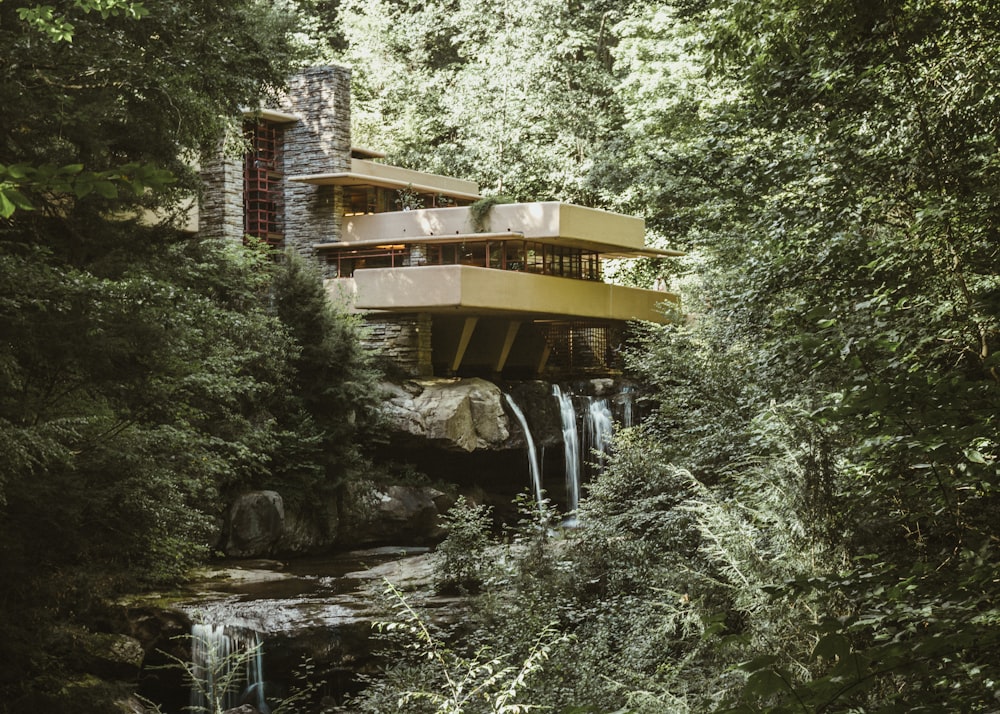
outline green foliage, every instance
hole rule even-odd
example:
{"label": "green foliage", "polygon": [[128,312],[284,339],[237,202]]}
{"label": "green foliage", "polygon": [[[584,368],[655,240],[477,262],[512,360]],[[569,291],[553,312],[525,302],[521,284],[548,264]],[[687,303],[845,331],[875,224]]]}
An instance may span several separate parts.
{"label": "green foliage", "polygon": [[460,0],[432,4],[413,2],[389,3],[378,0],[346,0],[338,9],[347,43],[340,59],[354,68],[354,140],[384,146],[396,162],[416,168],[475,179],[491,194],[508,194],[518,199],[564,199],[591,204],[594,198],[584,179],[586,169],[614,126],[619,123],[620,108],[612,91],[616,81],[609,57],[617,40],[613,24],[635,4],[591,0],[570,4],[546,0],[518,5]]}
{"label": "green foliage", "polygon": [[424,208],[424,202],[420,195],[413,190],[411,184],[408,184],[406,188],[397,190],[397,194],[396,205],[399,210],[416,210]]}
{"label": "green foliage", "polygon": [[[389,683],[378,685],[354,704],[365,711],[434,712],[438,714],[520,714],[540,708],[523,702],[523,692],[529,679],[537,676],[553,651],[566,643],[567,639],[549,628],[542,629],[535,638],[526,656],[519,662],[508,655],[496,654],[488,648],[480,648],[470,656],[465,656],[446,644],[433,633],[430,625],[410,605],[393,584],[386,582],[386,593],[392,600],[396,616],[393,621],[374,624],[380,632],[404,635],[415,658],[426,663],[419,671],[419,679],[411,679],[414,670],[398,665],[389,672]],[[382,691],[396,685],[399,693],[387,694]]]}
{"label": "green foliage", "polygon": [[[57,13],[56,8],[51,5],[36,5],[36,6],[17,8],[18,17],[54,42],[72,42],[74,26],[64,15]],[[73,9],[88,13],[97,11],[105,21],[109,17],[121,15],[138,20],[149,13],[142,3],[131,0],[74,0]]]}
{"label": "green foliage", "polygon": [[514,202],[511,198],[503,196],[487,196],[476,201],[468,206],[470,220],[476,232],[485,232],[489,230],[489,215],[492,208],[496,205],[504,204]]}
{"label": "green foliage", "polygon": [[[799,623],[781,647],[759,648],[744,669],[752,673],[741,702],[748,712],[879,706],[899,710],[976,709],[986,705],[991,674],[980,646],[996,637],[984,577],[991,564],[975,554],[997,533],[985,515],[995,509],[993,435],[998,394],[989,361],[998,340],[994,241],[995,177],[985,166],[994,150],[981,129],[992,122],[991,83],[998,61],[979,39],[994,21],[982,6],[885,4],[864,8],[832,3],[725,3],[695,14],[712,73],[703,87],[721,87],[713,103],[705,92],[694,120],[659,139],[671,154],[658,168],[661,180],[709,186],[678,226],[704,250],[702,284],[689,302],[702,321],[694,335],[675,330],[654,337],[638,363],[661,387],[661,411],[652,427],[660,437],[687,443],[678,452],[702,482],[742,508],[752,502],[738,480],[746,458],[765,464],[794,488],[759,513],[778,515],[792,506],[810,538],[777,545],[763,560],[806,552],[805,543],[839,541],[849,559],[828,561],[829,577],[772,573],[775,608],[791,605],[806,594],[837,619]],[[792,462],[767,445],[777,425],[800,449]],[[798,412],[788,433],[785,417],[762,409],[771,399]],[[822,656],[802,658],[811,637]],[[763,609],[747,623],[776,621]],[[923,657],[951,647],[948,658]],[[711,530],[724,542],[728,531]]]}
{"label": "green foliage", "polygon": [[49,202],[61,196],[71,196],[79,200],[93,193],[107,200],[118,199],[122,190],[130,197],[140,200],[147,190],[161,191],[175,181],[174,177],[168,172],[151,166],[131,163],[112,170],[102,171],[84,171],[83,164],[75,164],[59,167],[47,164],[36,166],[21,164],[6,166],[0,165],[0,218],[10,218],[17,210],[33,211],[36,207],[25,194],[44,195]]}
{"label": "green foliage", "polygon": [[[477,26],[461,1],[429,7],[361,0],[344,5],[350,56],[357,59],[362,126],[388,127],[396,154],[416,166],[484,177],[484,185],[520,197],[580,200],[646,216],[652,242],[691,250],[680,284],[690,321],[647,331],[630,366],[655,392],[655,412],[642,429],[622,436],[608,472],[591,486],[578,529],[560,539],[527,536],[490,592],[482,593],[471,640],[524,649],[537,611],[558,613],[558,627],[577,638],[572,658],[552,657],[530,699],[566,710],[704,711],[972,711],[993,709],[998,672],[989,655],[998,637],[994,548],[997,536],[1000,309],[997,160],[998,17],[990,2],[672,1],[635,6],[530,4],[504,13],[479,5]],[[648,286],[654,273],[626,265],[615,278]]]}
{"label": "green foliage", "polygon": [[436,551],[439,559],[435,574],[436,588],[439,592],[457,591],[467,593],[479,591],[489,570],[488,549],[492,542],[490,535],[492,520],[489,506],[470,504],[461,494],[444,518],[444,527],[447,532],[446,538],[437,546]]}
{"label": "green foliage", "polygon": [[331,492],[351,477],[364,470],[366,462],[360,448],[363,442],[373,440],[380,424],[378,377],[370,356],[361,348],[358,318],[339,311],[327,295],[317,268],[289,250],[276,273],[273,286],[273,304],[276,315],[294,340],[296,353],[290,361],[292,380],[289,397],[278,407],[283,425],[277,450],[273,458],[271,478],[291,498],[304,504],[315,503],[318,495]]}
{"label": "green foliage", "polygon": [[[117,0],[85,0],[40,5],[7,1],[0,4],[0,67],[0,122],[9,130],[0,151],[4,174],[0,176],[0,208],[7,219],[30,207],[36,209],[21,222],[36,225],[60,216],[76,222],[85,216],[99,222],[100,216],[131,214],[137,206],[174,208],[182,194],[190,196],[196,187],[190,160],[203,148],[215,144],[230,116],[237,116],[243,106],[256,106],[261,96],[281,86],[298,52],[288,39],[292,18],[263,3],[164,4],[151,11],[140,3]],[[56,34],[72,33],[72,41],[39,40],[37,22],[21,20],[25,12]],[[224,51],[208,50],[207,38],[227,37]]]}
{"label": "green foliage", "polygon": [[40,671],[58,672],[58,664],[16,654],[23,645],[21,627],[42,633],[50,622],[87,620],[101,611],[101,601],[124,588],[173,582],[213,545],[220,490],[261,478],[275,440],[266,400],[288,382],[284,370],[291,343],[278,322],[266,312],[259,296],[268,276],[266,259],[239,246],[197,242],[145,245],[139,262],[108,256],[97,273],[69,266],[41,246],[18,246],[8,241],[0,249],[3,279],[1,323],[5,337],[0,412],[3,506],[0,563],[10,582],[4,605],[11,616],[3,626],[4,660],[17,664],[4,690],[12,702],[34,685],[32,676]]}
{"label": "green foliage", "polygon": [[[4,477],[7,505],[16,517],[10,542],[16,542],[38,528],[50,529],[49,535],[35,534],[39,541],[56,545],[68,564],[77,560],[90,548],[142,574],[171,578],[184,568],[184,543],[204,542],[208,530],[189,511],[199,500],[210,506],[217,486],[259,473],[264,460],[248,443],[268,444],[267,419],[249,406],[259,391],[282,380],[280,356],[289,344],[270,317],[244,303],[237,287],[246,262],[233,250],[215,244],[189,244],[147,249],[142,269],[104,278],[60,264],[40,249],[2,254],[6,274],[4,333],[14,339],[5,352],[3,423],[13,448]],[[215,275],[197,267],[194,261],[212,261]],[[88,523],[89,540],[69,535]],[[214,284],[226,286],[227,295],[212,295]],[[42,515],[47,509],[64,509],[62,516]],[[123,543],[120,533],[132,534]]]}
{"label": "green foliage", "polygon": [[270,259],[260,251],[182,236],[170,224],[182,199],[194,199],[198,179],[190,164],[201,148],[215,144],[231,116],[279,86],[294,62],[289,19],[265,4],[239,2],[144,4],[114,0],[77,0],[42,4],[8,1],[0,3],[0,175],[0,564],[5,580],[0,657],[9,666],[0,682],[0,710],[45,711],[32,703],[87,675],[64,652],[46,647],[57,623],[114,628],[117,616],[107,603],[125,589],[174,582],[213,546],[221,491],[262,481],[277,443],[274,404],[292,385],[288,365],[294,343],[264,301],[272,275]]}

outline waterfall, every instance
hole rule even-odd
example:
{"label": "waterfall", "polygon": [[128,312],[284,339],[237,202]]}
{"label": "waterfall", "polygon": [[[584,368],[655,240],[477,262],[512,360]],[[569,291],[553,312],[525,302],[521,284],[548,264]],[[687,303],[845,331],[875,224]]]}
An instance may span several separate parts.
{"label": "waterfall", "polygon": [[193,681],[191,693],[191,711],[212,713],[238,707],[244,703],[252,704],[263,714],[268,714],[269,710],[264,700],[263,651],[260,635],[255,631],[221,625],[193,624],[192,629],[192,658],[191,673]]}
{"label": "waterfall", "polygon": [[[584,430],[583,451],[584,461],[593,464],[592,473],[599,473],[603,467],[613,429],[613,418],[606,399],[600,398],[588,397],[587,409],[584,415]],[[596,458],[596,463],[592,460]]]}
{"label": "waterfall", "polygon": [[509,394],[503,393],[505,398],[515,417],[521,425],[527,443],[528,461],[529,470],[537,504],[540,510],[543,508],[544,498],[539,462],[534,441],[524,414]]}
{"label": "waterfall", "polygon": [[633,386],[627,385],[622,388],[619,397],[621,406],[622,418],[622,426],[626,428],[633,426],[635,423],[635,397],[634,399],[635,389]]}
{"label": "waterfall", "polygon": [[567,495],[567,509],[572,512],[578,508],[580,495],[580,448],[576,414],[572,400],[571,395],[562,391],[558,384],[553,384],[553,394],[559,402],[564,446],[565,468],[565,476]]}

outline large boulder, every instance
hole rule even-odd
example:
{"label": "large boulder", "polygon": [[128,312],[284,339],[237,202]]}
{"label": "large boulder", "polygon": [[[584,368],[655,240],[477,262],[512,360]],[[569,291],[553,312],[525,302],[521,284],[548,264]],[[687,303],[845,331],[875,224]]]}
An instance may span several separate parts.
{"label": "large boulder", "polygon": [[275,551],[284,532],[285,524],[285,513],[283,499],[276,491],[250,491],[238,496],[231,505],[228,512],[225,531],[226,535],[223,551],[231,557],[259,557],[269,555]]}
{"label": "large boulder", "polygon": [[341,505],[332,498],[308,508],[286,507],[280,494],[274,491],[255,491],[238,495],[228,510],[224,530],[223,552],[229,557],[246,558],[264,558],[276,555],[317,554],[340,548],[369,544],[430,543],[444,538],[438,516],[447,510],[454,501],[443,492],[428,486],[377,484],[371,481],[353,481],[344,486]]}
{"label": "large boulder", "polygon": [[91,633],[85,641],[85,649],[87,664],[87,671],[104,679],[127,681],[134,681],[139,675],[145,655],[142,645],[137,639],[123,634],[101,633]]}
{"label": "large boulder", "polygon": [[139,640],[128,635],[117,633],[94,632],[84,628],[67,625],[58,629],[53,633],[51,641],[46,644],[47,650],[60,653],[65,661],[70,662],[78,672],[108,681],[133,681],[138,677],[145,655],[143,647]]}
{"label": "large boulder", "polygon": [[450,507],[452,500],[443,492],[428,486],[389,485],[383,486],[368,482],[353,482],[345,488],[344,509],[341,515],[341,531],[340,544],[352,547],[380,543],[427,543],[442,539],[444,534],[438,517]]}
{"label": "large boulder", "polygon": [[320,499],[320,501],[307,509],[301,506],[297,507],[286,505],[283,531],[277,549],[279,553],[304,554],[325,552],[338,543],[339,517],[339,509],[335,498]]}
{"label": "large boulder", "polygon": [[508,419],[503,407],[503,394],[497,385],[479,378],[414,380],[403,385],[385,385],[388,396],[384,408],[392,430],[410,440],[421,440],[425,445],[454,451],[469,452],[479,449],[502,448],[509,437]]}

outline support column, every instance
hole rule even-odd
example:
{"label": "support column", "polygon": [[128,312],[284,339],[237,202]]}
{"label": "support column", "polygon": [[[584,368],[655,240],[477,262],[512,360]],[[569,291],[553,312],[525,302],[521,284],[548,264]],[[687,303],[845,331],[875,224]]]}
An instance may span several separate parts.
{"label": "support column", "polygon": [[214,155],[202,157],[201,174],[206,188],[201,200],[199,223],[199,231],[202,236],[227,239],[242,242],[244,235],[244,181],[242,160],[224,155],[221,143]]}
{"label": "support column", "polygon": [[541,375],[543,372],[546,366],[551,353],[551,348],[547,343],[543,349],[540,357],[537,369],[537,374]]}
{"label": "support column", "polygon": [[432,352],[432,337],[433,323],[431,315],[427,313],[419,313],[416,319],[416,328],[417,358],[416,363],[417,375],[423,377],[433,377]]}
{"label": "support column", "polygon": [[502,372],[509,356],[510,352],[519,330],[521,323],[517,321],[509,321],[507,327],[505,336],[497,359],[494,365],[494,371],[497,375]]}
{"label": "support column", "polygon": [[474,331],[479,318],[477,317],[467,317],[464,321],[462,331],[450,369],[452,373],[456,372],[459,368]]}

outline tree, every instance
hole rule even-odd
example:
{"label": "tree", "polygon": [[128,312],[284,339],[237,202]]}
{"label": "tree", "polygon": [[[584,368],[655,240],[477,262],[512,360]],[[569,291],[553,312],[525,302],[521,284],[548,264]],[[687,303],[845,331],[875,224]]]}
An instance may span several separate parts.
{"label": "tree", "polygon": [[[625,11],[614,27],[611,113],[622,122],[589,135],[600,139],[582,195],[649,217],[651,226],[692,251],[699,273],[685,296],[692,325],[650,330],[632,366],[657,393],[658,409],[646,425],[623,441],[609,471],[594,485],[572,545],[537,563],[514,561],[528,576],[485,596],[472,642],[498,642],[513,651],[526,646],[525,620],[556,608],[561,629],[578,637],[570,658],[554,657],[526,699],[556,707],[669,711],[981,710],[995,708],[997,624],[997,538],[1000,299],[997,182],[997,10],[991,2],[675,1]],[[428,167],[454,151],[453,165],[495,166],[508,139],[533,136],[529,128],[502,118],[503,97],[550,97],[534,68],[554,66],[534,30],[552,31],[560,14],[545,3],[489,15],[495,42],[468,29],[442,66],[467,118],[449,125],[442,111],[426,124],[402,122],[401,147],[421,147]],[[515,158],[516,188],[572,196]],[[498,92],[510,67],[533,80],[524,94]],[[461,131],[460,125],[489,127],[480,144]],[[478,155],[453,150],[459,136],[484,149]],[[519,55],[522,34],[538,57]],[[547,126],[548,107],[530,127]],[[585,174],[589,164],[557,164]],[[418,59],[402,69],[428,67]]]}
{"label": "tree", "polygon": [[378,0],[348,0],[340,9],[349,46],[343,57],[355,70],[355,132],[360,141],[385,146],[397,161],[413,167],[477,180],[488,194],[507,194],[519,199],[564,199],[593,205],[595,198],[583,179],[591,162],[621,118],[613,88],[616,79],[610,57],[616,41],[615,22],[633,6],[595,1],[567,3],[543,1],[517,5],[502,2],[472,3],[461,0],[430,4],[383,3]]}
{"label": "tree", "polygon": [[[10,215],[10,204],[44,213],[54,205],[65,216],[68,204],[100,206],[102,201],[118,206],[153,203],[169,207],[176,205],[177,191],[193,189],[190,157],[222,135],[240,109],[281,85],[293,58],[294,47],[285,39],[292,26],[264,3],[191,6],[175,3],[148,14],[139,2],[68,2],[43,6],[5,1],[0,9],[4,49],[2,120],[9,129],[0,151],[6,215]],[[174,191],[144,191],[149,184],[161,190],[168,184],[164,169],[180,179]],[[53,26],[65,27],[67,35],[52,36]],[[219,45],[205,45],[206,37],[219,41]]]}
{"label": "tree", "polygon": [[995,429],[1000,386],[995,371],[998,332],[996,209],[994,80],[1000,64],[986,37],[995,31],[995,15],[988,4],[710,3],[693,9],[704,37],[708,71],[731,89],[698,126],[702,145],[716,149],[694,168],[695,176],[721,176],[727,212],[709,211],[694,226],[707,259],[705,319],[717,327],[708,352],[728,353],[737,345],[756,389],[777,402],[805,398],[814,425],[835,439],[841,536],[855,562],[837,573],[778,591],[789,603],[804,593],[821,597],[831,617],[801,632],[817,638],[816,656],[828,670],[798,677],[771,658],[754,661],[745,706],[818,708],[875,702],[915,711],[918,707],[974,709],[989,705],[989,650],[997,639],[987,575],[996,565],[987,553],[997,534],[990,515],[996,510],[997,448]]}
{"label": "tree", "polygon": [[[106,599],[125,588],[173,581],[212,546],[220,489],[261,479],[276,440],[269,399],[289,385],[287,362],[293,343],[263,302],[271,279],[268,259],[252,250],[197,240],[176,231],[169,221],[181,198],[193,198],[197,178],[191,164],[199,149],[215,146],[233,116],[284,81],[296,53],[286,33],[291,22],[264,3],[165,3],[147,13],[140,3],[97,0],[40,4],[0,2],[0,160],[0,511],[0,568],[4,572],[2,660],[10,665],[0,681],[3,711],[59,711],[78,656],[83,627],[114,627],[115,612]],[[155,208],[168,219],[158,225],[146,210]]]}
{"label": "tree", "polygon": [[275,277],[273,288],[275,313],[295,343],[295,354],[289,361],[291,380],[285,401],[276,406],[282,425],[279,442],[272,462],[270,481],[281,485],[283,492],[299,498],[303,505],[316,504],[318,496],[334,494],[346,482],[364,472],[367,465],[363,447],[376,441],[380,424],[378,374],[369,355],[361,345],[361,325],[357,319],[339,311],[326,292],[318,269],[292,251],[287,251]]}

